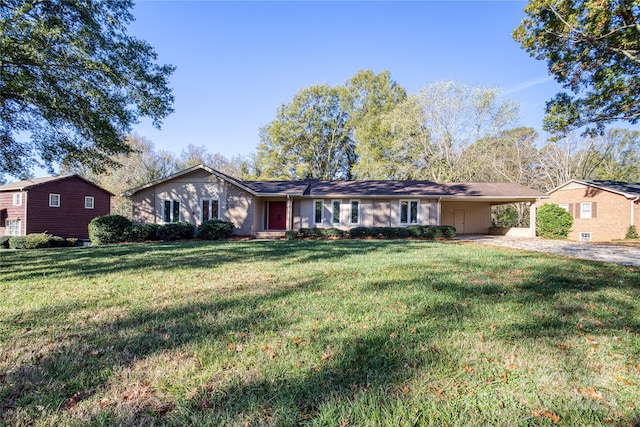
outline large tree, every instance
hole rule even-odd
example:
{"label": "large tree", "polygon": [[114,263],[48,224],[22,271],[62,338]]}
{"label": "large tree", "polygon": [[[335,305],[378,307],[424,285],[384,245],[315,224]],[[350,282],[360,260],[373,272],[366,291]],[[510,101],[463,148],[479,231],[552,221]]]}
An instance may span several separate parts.
{"label": "large tree", "polygon": [[98,171],[113,164],[113,156],[132,151],[125,138],[140,116],[149,117],[157,127],[172,110],[173,97],[167,81],[174,67],[156,64],[157,55],[151,46],[127,33],[127,25],[133,20],[131,0],[96,1],[92,0],[1,0],[0,6],[0,175],[26,176],[30,168],[41,161],[49,166],[58,161],[86,165]]}
{"label": "large tree", "polygon": [[257,167],[260,172],[260,179],[303,179],[307,177],[327,180],[351,178],[351,169],[355,159],[352,134],[352,130],[349,124],[350,98],[347,89],[343,86],[316,85],[303,89],[297,93],[291,103],[282,105],[278,111],[276,119],[261,130],[261,142],[258,147],[257,156]]}
{"label": "large tree", "polygon": [[565,132],[588,125],[592,133],[603,130],[606,124],[616,120],[621,120],[636,124],[640,118],[640,4],[637,0],[531,0],[525,8],[526,16],[513,34],[515,40],[521,43],[522,47],[537,59],[546,60],[549,71],[571,93],[560,93],[547,103],[547,115],[544,122],[545,129],[556,132]]}
{"label": "large tree", "polygon": [[395,157],[394,149],[395,141],[393,134],[387,130],[385,124],[389,119],[388,115],[407,98],[406,90],[392,79],[390,72],[386,71],[376,74],[370,70],[365,70],[357,72],[346,84],[351,100],[350,125],[353,129],[357,161],[353,167],[354,176],[359,179],[383,179],[388,177],[390,171],[387,167],[389,160],[389,155]]}

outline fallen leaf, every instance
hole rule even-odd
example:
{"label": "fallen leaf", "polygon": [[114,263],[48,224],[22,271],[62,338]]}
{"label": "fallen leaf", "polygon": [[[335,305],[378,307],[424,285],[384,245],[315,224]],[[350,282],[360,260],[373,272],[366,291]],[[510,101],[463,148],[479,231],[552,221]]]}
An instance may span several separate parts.
{"label": "fallen leaf", "polygon": [[581,387],[580,386],[579,391],[582,395],[590,398],[595,401],[602,399],[603,397],[602,393],[596,391],[594,387]]}
{"label": "fallen leaf", "polygon": [[473,373],[473,369],[466,365],[463,368],[466,372],[470,374]]}
{"label": "fallen leaf", "polygon": [[408,386],[404,386],[402,390],[405,394],[410,392],[410,390]]}
{"label": "fallen leaf", "polygon": [[328,359],[332,357],[333,355],[332,353],[326,352],[328,353],[324,353],[321,357],[322,362],[323,361]]}
{"label": "fallen leaf", "polygon": [[198,388],[195,388],[189,392],[186,396],[186,399],[189,400],[190,400],[197,396],[198,392]]}
{"label": "fallen leaf", "polygon": [[595,339],[588,337],[585,336],[585,341],[591,345],[596,346],[598,345],[598,343]]}

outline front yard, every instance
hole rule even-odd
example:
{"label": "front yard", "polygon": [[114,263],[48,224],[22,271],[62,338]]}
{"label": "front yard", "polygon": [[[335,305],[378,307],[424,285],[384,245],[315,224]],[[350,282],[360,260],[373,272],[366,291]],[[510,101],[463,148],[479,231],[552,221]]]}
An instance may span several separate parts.
{"label": "front yard", "polygon": [[0,252],[0,425],[325,425],[329,426],[490,425],[634,425],[640,415],[640,269],[449,242],[343,240],[339,241],[199,242]]}

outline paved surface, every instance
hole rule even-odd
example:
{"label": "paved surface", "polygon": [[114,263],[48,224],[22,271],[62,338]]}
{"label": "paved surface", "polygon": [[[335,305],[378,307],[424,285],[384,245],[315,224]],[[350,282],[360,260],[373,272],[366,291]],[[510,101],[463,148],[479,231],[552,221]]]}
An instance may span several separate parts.
{"label": "paved surface", "polygon": [[489,245],[505,247],[529,251],[541,252],[571,256],[576,258],[628,265],[640,267],[640,248],[622,246],[555,240],[548,240],[537,238],[527,238],[500,236],[483,236],[459,236],[455,240],[464,241],[470,241]]}

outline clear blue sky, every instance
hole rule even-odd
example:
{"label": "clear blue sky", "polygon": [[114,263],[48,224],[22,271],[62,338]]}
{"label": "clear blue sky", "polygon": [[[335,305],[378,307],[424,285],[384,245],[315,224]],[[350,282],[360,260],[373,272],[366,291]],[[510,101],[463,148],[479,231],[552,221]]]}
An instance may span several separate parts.
{"label": "clear blue sky", "polygon": [[525,1],[513,1],[305,2],[283,1],[275,2],[165,1],[139,0],[133,10],[136,19],[129,32],[155,46],[161,63],[169,63],[178,67],[171,80],[175,98],[175,112],[165,120],[160,132],[144,120],[134,131],[154,142],[157,148],[178,153],[189,144],[203,145],[211,152],[218,152],[228,157],[238,154],[245,155],[255,150],[259,142],[258,129],[273,120],[280,105],[289,102],[300,89],[316,84],[342,84],[360,69],[389,70],[393,79],[412,93],[437,80],[448,80],[501,88],[505,96],[521,104],[521,125],[541,129],[545,102],[562,88],[548,76],[545,63],[531,58],[510,36],[524,16]]}

